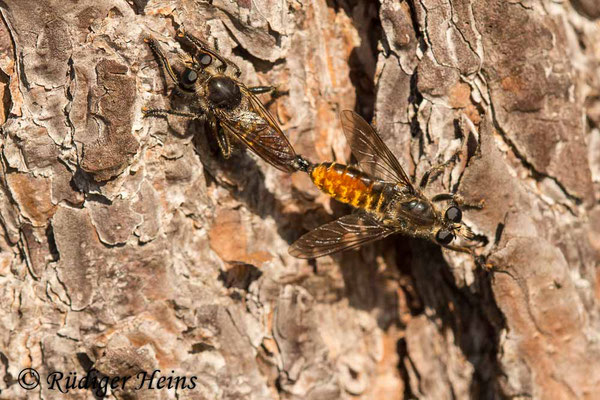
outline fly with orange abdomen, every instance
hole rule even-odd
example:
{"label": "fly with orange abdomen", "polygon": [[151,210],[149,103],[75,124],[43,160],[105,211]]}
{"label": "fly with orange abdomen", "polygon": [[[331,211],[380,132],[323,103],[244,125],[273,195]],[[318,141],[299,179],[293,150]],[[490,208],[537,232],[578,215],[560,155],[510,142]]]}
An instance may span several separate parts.
{"label": "fly with orange abdomen", "polygon": [[[342,111],[341,116],[343,130],[350,145],[352,152],[359,162],[357,167],[328,162],[317,164],[313,164],[298,155],[296,164],[303,166],[302,170],[306,171],[315,185],[322,191],[340,202],[348,204],[356,208],[357,212],[343,217],[314,229],[293,243],[289,250],[290,254],[299,258],[315,258],[360,246],[395,233],[400,233],[430,240],[446,248],[463,252],[472,253],[471,248],[450,244],[458,235],[470,240],[475,238],[471,230],[462,223],[462,212],[459,205],[481,208],[484,203],[471,204],[465,203],[459,196],[452,194],[442,194],[429,199],[422,192],[429,180],[430,174],[426,174],[419,188],[414,185],[402,168],[397,160],[372,127],[357,114],[351,111]],[[451,200],[450,206],[443,212],[435,207],[434,203],[441,200]]]}

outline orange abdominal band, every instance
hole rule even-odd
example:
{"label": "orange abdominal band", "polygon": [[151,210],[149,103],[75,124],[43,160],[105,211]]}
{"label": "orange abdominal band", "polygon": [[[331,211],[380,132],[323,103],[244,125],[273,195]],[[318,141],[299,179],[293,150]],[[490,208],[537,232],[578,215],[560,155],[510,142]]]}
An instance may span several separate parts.
{"label": "orange abdominal band", "polygon": [[317,165],[310,171],[310,175],[313,182],[320,190],[337,200],[344,203],[349,204],[354,207],[372,211],[372,208],[377,206],[380,194],[373,190],[374,181],[367,175],[351,167],[335,163],[322,163]]}

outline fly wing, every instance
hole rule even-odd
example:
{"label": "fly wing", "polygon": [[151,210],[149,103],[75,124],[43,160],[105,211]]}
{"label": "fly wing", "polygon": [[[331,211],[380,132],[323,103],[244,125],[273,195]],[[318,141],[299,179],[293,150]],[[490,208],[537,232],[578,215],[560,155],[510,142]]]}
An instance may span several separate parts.
{"label": "fly wing", "polygon": [[282,131],[272,116],[264,107],[258,98],[247,90],[244,86],[240,86],[243,94],[248,99],[249,109],[244,111],[240,111],[235,120],[225,115],[219,115],[220,123],[229,133],[236,137],[263,159],[278,169],[285,172],[295,172],[296,170],[293,166],[293,162],[296,157],[295,151]]}
{"label": "fly wing", "polygon": [[295,257],[309,259],[323,256],[344,250],[356,248],[362,245],[385,237],[394,232],[394,230],[384,226],[368,214],[360,213],[343,216],[336,220],[321,226],[307,233],[294,242],[289,249],[289,254]]}
{"label": "fly wing", "polygon": [[353,111],[346,110],[341,112],[341,121],[344,133],[351,148],[352,152],[357,159],[361,168],[365,172],[389,182],[394,182],[402,184],[410,189],[414,193],[414,188],[409,178],[395,157],[376,132],[363,118]]}

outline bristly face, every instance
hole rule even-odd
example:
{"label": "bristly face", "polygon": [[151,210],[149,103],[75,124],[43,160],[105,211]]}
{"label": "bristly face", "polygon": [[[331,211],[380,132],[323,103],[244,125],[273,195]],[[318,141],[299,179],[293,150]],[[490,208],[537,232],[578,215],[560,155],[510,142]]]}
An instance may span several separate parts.
{"label": "bristly face", "polygon": [[402,194],[398,195],[397,200],[391,204],[386,213],[388,215],[387,219],[391,225],[401,226],[404,232],[420,237],[427,238],[443,246],[449,246],[456,237],[461,236],[468,238],[470,232],[462,225],[462,211],[454,203],[444,211],[440,210],[418,190],[410,196]]}
{"label": "bristly face", "polygon": [[[242,103],[242,94],[239,83],[229,75],[226,67],[219,69],[214,67],[215,59],[209,54],[202,54],[198,57],[193,57],[183,61],[187,66],[181,75],[180,80],[180,86],[184,91],[191,92],[195,92],[206,99],[209,107],[217,109],[230,110],[234,109]],[[222,60],[217,60],[218,64]]]}
{"label": "bristly face", "polygon": [[439,228],[435,234],[435,241],[440,244],[445,246],[450,244],[456,237],[458,233],[462,233],[462,226],[461,222],[462,218],[462,211],[457,206],[453,205],[446,209],[444,216],[443,221],[441,221],[442,226]]}
{"label": "bristly face", "polygon": [[191,92],[195,91],[195,86],[199,76],[196,70],[190,68],[186,68],[182,74],[181,73],[180,84],[181,88],[187,91],[191,91]]}
{"label": "bristly face", "polygon": [[414,197],[401,197],[403,201],[400,201],[390,207],[397,209],[391,216],[406,227],[411,232],[416,236],[425,237],[441,245],[446,246],[450,245],[458,235],[467,237],[469,234],[462,225],[462,211],[456,205],[452,205],[443,212],[439,210],[426,198],[418,191]]}

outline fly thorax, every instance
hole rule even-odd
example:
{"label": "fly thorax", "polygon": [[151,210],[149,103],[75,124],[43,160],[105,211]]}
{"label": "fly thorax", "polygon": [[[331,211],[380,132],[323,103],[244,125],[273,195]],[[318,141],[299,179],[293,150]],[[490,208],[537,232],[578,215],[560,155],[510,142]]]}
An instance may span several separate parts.
{"label": "fly thorax", "polygon": [[434,222],[435,218],[433,209],[430,203],[420,199],[411,199],[413,200],[402,202],[400,206],[403,212],[408,214],[416,221],[418,221],[423,224],[430,224]]}
{"label": "fly thorax", "polygon": [[216,108],[232,109],[236,107],[241,103],[242,97],[241,91],[239,85],[231,78],[224,76],[218,76],[210,79],[207,84],[207,97],[211,104]]}

